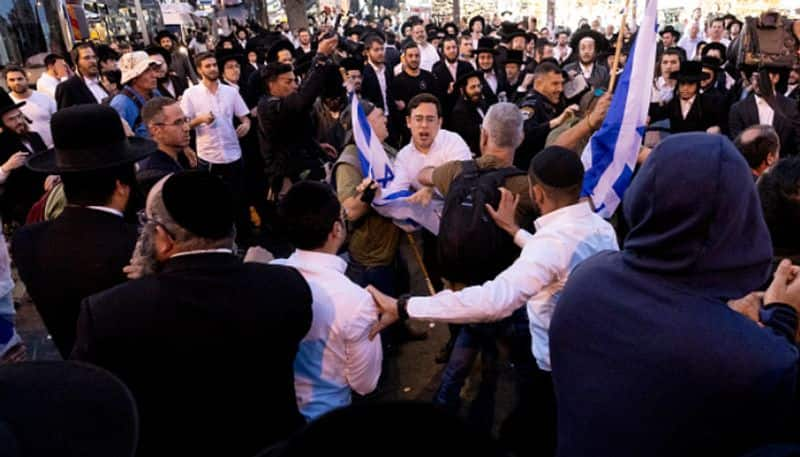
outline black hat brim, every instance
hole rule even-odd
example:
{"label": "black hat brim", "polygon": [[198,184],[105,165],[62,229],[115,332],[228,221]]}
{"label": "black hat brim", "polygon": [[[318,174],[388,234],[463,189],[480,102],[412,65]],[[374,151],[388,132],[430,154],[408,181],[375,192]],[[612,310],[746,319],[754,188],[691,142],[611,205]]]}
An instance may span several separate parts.
{"label": "black hat brim", "polygon": [[59,163],[57,150],[53,148],[34,154],[26,160],[26,166],[33,171],[51,174],[56,174],[74,172],[85,172],[105,169],[139,161],[157,150],[157,144],[151,140],[138,137],[127,137],[126,139],[113,145],[104,145],[68,155],[83,159],[69,163]]}
{"label": "black hat brim", "polygon": [[469,79],[477,77],[483,82],[483,74],[477,70],[473,70],[457,79],[454,84],[454,88],[457,89],[465,85]]}
{"label": "black hat brim", "polygon": [[600,33],[594,30],[587,30],[583,29],[576,32],[573,36],[570,42],[570,45],[573,50],[578,50],[580,41],[587,37],[593,38],[595,42],[595,51],[598,53],[612,48],[607,38]]}
{"label": "black hat brim", "polygon": [[696,75],[691,75],[671,74],[669,79],[673,79],[680,83],[692,83],[696,82],[698,83],[708,79],[708,75],[704,74]]}
{"label": "black hat brim", "polygon": [[23,106],[27,103],[26,101],[22,101],[22,102],[15,103],[4,107],[0,107],[0,116],[1,116],[5,114],[14,109],[17,109]]}

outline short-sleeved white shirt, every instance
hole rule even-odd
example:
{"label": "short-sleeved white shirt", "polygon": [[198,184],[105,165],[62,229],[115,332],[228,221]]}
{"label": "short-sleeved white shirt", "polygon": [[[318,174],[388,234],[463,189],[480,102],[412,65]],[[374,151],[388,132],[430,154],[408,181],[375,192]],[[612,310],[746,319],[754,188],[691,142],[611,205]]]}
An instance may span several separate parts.
{"label": "short-sleeved white shirt", "polygon": [[243,99],[236,89],[219,83],[216,93],[212,94],[205,84],[201,83],[187,89],[184,93],[180,103],[184,113],[187,117],[192,118],[211,112],[215,119],[211,125],[201,124],[196,128],[197,138],[197,155],[203,160],[213,164],[220,164],[231,163],[241,158],[241,150],[233,123],[233,118],[247,115],[249,111]]}
{"label": "short-sleeved white shirt", "polygon": [[12,91],[8,94],[15,103],[26,102],[26,104],[20,108],[24,115],[31,120],[30,129],[39,134],[47,147],[51,148],[53,143],[50,125],[51,116],[57,111],[57,108],[55,100],[40,92],[36,91],[32,91],[31,96],[25,99],[17,97]]}

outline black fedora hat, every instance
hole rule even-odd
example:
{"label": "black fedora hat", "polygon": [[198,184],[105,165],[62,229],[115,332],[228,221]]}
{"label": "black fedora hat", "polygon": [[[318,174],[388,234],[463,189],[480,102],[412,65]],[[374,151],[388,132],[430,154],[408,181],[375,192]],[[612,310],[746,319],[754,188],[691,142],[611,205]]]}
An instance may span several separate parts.
{"label": "black fedora hat", "polygon": [[702,52],[703,56],[707,55],[710,50],[715,50],[715,49],[719,51],[722,59],[726,58],[727,49],[725,45],[721,43],[717,42],[710,42],[712,43],[707,43]]}
{"label": "black fedora hat", "polygon": [[217,64],[220,69],[224,68],[225,63],[232,60],[237,62],[240,66],[244,66],[244,61],[245,59],[243,54],[236,50],[230,49],[218,49],[215,53]]}
{"label": "black fedora hat", "polygon": [[511,63],[515,63],[521,65],[522,65],[523,61],[523,52],[519,50],[509,49],[506,53],[506,57],[505,64]]}
{"label": "black fedora hat", "polygon": [[26,164],[31,170],[53,174],[99,170],[135,162],[145,157],[157,149],[156,143],[150,140],[138,137],[126,137],[118,113],[108,106],[97,104],[75,105],[58,111],[52,116],[51,127],[54,146],[51,150],[38,153],[28,158]]}
{"label": "black fedora hat", "polygon": [[670,78],[678,81],[679,82],[702,82],[710,76],[702,72],[702,63],[695,61],[688,61],[682,63],[679,71],[670,74]]}
{"label": "black fedora hat", "polygon": [[722,62],[715,57],[707,56],[703,56],[701,60],[701,64],[703,68],[709,68],[717,72],[722,70]]}
{"label": "black fedora hat", "polygon": [[668,25],[658,33],[661,36],[668,33],[673,35],[675,41],[679,40],[681,36],[681,33],[676,30],[672,25]]}
{"label": "black fedora hat", "polygon": [[496,54],[495,45],[495,41],[491,38],[487,37],[483,37],[478,40],[478,45],[474,52],[476,56],[482,53],[487,53]]}
{"label": "black fedora hat", "polygon": [[571,39],[570,45],[574,52],[579,49],[579,42],[585,38],[592,38],[595,43],[595,50],[598,54],[611,48],[608,39],[606,39],[604,35],[586,26],[584,26],[574,33]]}
{"label": "black fedora hat", "polygon": [[0,455],[18,455],[27,457],[62,456],[103,457],[132,457],[135,452],[139,433],[136,403],[128,388],[115,376],[102,368],[78,362],[40,362],[13,363],[0,367]]}
{"label": "black fedora hat", "polygon": [[469,30],[467,31],[472,31],[473,24],[476,22],[481,22],[481,23],[484,29],[486,26],[486,22],[484,18],[482,16],[478,15],[479,16],[475,16],[470,19],[468,24]]}
{"label": "black fedora hat", "polygon": [[289,40],[283,39],[271,45],[268,51],[266,57],[267,63],[277,62],[278,54],[281,50],[287,50],[294,55],[295,48]]}
{"label": "black fedora hat", "polygon": [[24,101],[16,103],[12,100],[8,93],[3,90],[0,90],[0,116],[14,109],[20,108],[27,103]]}
{"label": "black fedora hat", "polygon": [[483,73],[476,70],[474,70],[464,74],[455,81],[454,85],[454,89],[458,90],[461,87],[466,85],[469,79],[474,78],[478,78],[483,84]]}
{"label": "black fedora hat", "polygon": [[740,28],[741,31],[742,27],[743,29],[744,23],[735,17],[732,17],[727,27],[728,32],[734,24],[738,24]]}
{"label": "black fedora hat", "polygon": [[170,38],[173,42],[178,43],[178,39],[176,35],[168,30],[165,29],[158,32],[155,37],[155,41],[156,43],[160,43],[161,39],[165,37],[166,37]]}

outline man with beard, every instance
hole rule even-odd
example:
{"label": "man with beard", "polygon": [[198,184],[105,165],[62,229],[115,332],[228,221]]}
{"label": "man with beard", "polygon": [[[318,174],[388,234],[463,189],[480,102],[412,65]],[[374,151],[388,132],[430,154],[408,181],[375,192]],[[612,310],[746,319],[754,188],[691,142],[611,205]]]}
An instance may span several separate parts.
{"label": "man with beard", "polygon": [[800,107],[800,63],[791,69],[789,73],[788,80],[787,89],[784,96],[789,99],[798,102],[798,106]]}
{"label": "man with beard", "polygon": [[30,131],[24,113],[19,109],[27,103],[24,101],[15,103],[6,92],[0,90],[0,164],[0,186],[3,191],[0,200],[0,212],[5,223],[15,222],[23,224],[32,205],[42,196],[44,176],[33,172],[23,167],[26,159],[30,154],[40,152],[47,149],[41,138],[37,133]]}
{"label": "man with beard", "polygon": [[363,80],[364,62],[357,58],[349,57],[342,60],[340,64],[345,73],[346,80],[345,82],[351,85],[355,93],[359,95],[361,94]]}
{"label": "man with beard", "polygon": [[421,93],[431,93],[435,91],[436,86],[433,75],[430,72],[420,68],[421,55],[419,47],[415,42],[410,42],[405,45],[403,49],[404,64],[402,73],[396,76],[392,82],[391,88],[395,99],[395,103],[399,111],[404,112],[409,101],[415,96]]}
{"label": "man with beard", "polygon": [[59,110],[75,105],[101,103],[109,95],[101,84],[98,64],[94,46],[90,43],[80,43],[71,50],[72,59],[76,64],[77,69],[76,74],[56,86],[55,96]]}
{"label": "man with beard", "polygon": [[[134,163],[154,151],[156,147],[152,141],[136,137],[126,138],[119,116],[112,108],[101,105],[81,105],[58,111],[51,119],[55,148],[31,157],[27,167],[36,171],[60,175],[69,204],[58,218],[38,224],[25,226],[16,232],[12,244],[12,255],[21,277],[61,356],[67,359],[73,346],[80,301],[91,294],[107,289],[126,280],[123,269],[128,263],[136,241],[136,227],[125,222],[123,216],[135,187]],[[86,127],[91,126],[91,135]]]}
{"label": "man with beard", "polygon": [[177,101],[166,97],[155,97],[147,102],[142,109],[143,122],[149,130],[151,137],[157,144],[157,149],[139,163],[136,177],[142,192],[146,195],[157,181],[169,174],[196,167],[197,163],[197,156],[189,149],[190,133],[189,123]]}
{"label": "man with beard", "polygon": [[[597,64],[597,48],[599,39],[606,40],[599,33],[591,31],[584,31],[584,37],[577,40],[578,46],[578,61],[565,65],[564,70],[569,73],[582,74],[589,84],[594,88],[607,88],[610,78],[609,71],[605,66]],[[594,35],[600,35],[596,38]]]}
{"label": "man with beard", "polygon": [[178,100],[182,97],[183,93],[188,87],[186,81],[178,77],[170,70],[171,56],[165,49],[159,46],[150,46],[145,50],[152,60],[157,61],[160,65],[156,71],[157,83],[157,89],[162,96]]}
{"label": "man with beard", "polygon": [[569,45],[569,33],[566,31],[561,31],[557,33],[557,44],[553,50],[554,57],[558,62],[560,64],[564,64],[569,57],[570,57],[572,53],[572,49]]}
{"label": "man with beard", "polygon": [[[141,425],[137,453],[139,457],[170,455],[255,455],[259,450],[289,436],[304,423],[296,402],[292,368],[299,343],[311,327],[311,294],[307,283],[297,271],[281,266],[242,262],[233,254],[234,222],[233,200],[228,187],[220,180],[203,171],[180,172],[164,178],[152,188],[140,217],[143,227],[128,271],[140,278],[84,299],[77,327],[77,340],[71,358],[98,365],[117,375],[131,390],[137,403]],[[252,363],[257,360],[270,364],[267,370]]]}
{"label": "man with beard", "polygon": [[142,122],[141,109],[148,99],[161,95],[156,88],[157,84],[157,76],[161,66],[160,62],[150,57],[143,51],[137,51],[123,55],[120,61],[120,69],[122,73],[121,83],[123,87],[120,93],[113,98],[110,104],[128,124],[136,135],[145,138],[149,138],[149,132],[146,125]]}
{"label": "man with beard", "polygon": [[155,36],[155,41],[171,55],[170,71],[183,81],[190,80],[195,86],[198,82],[197,76],[189,60],[188,56],[179,51],[177,44],[178,42],[177,36],[166,30],[162,30]]}
{"label": "man with beard", "polygon": [[523,58],[523,52],[515,49],[509,49],[506,53],[506,58],[504,66],[506,81],[507,93],[508,101],[515,102],[517,97],[523,95],[518,90],[526,74],[526,72],[522,70]]}
{"label": "man with beard", "polygon": [[15,103],[25,102],[25,104],[20,106],[20,109],[30,122],[29,126],[32,131],[38,133],[41,137],[46,147],[52,147],[52,138],[50,126],[50,119],[57,109],[55,101],[50,97],[40,92],[32,90],[29,85],[26,72],[21,67],[10,65],[5,68],[5,78],[6,84],[10,91],[9,95]]}
{"label": "man with beard", "polygon": [[494,48],[494,41],[490,38],[480,38],[478,47],[475,51],[477,66],[477,70],[481,72],[485,83],[483,87],[484,98],[489,106],[497,102],[500,98],[500,93],[507,93],[505,82],[503,75],[496,72],[494,56],[496,52]]}
{"label": "man with beard", "polygon": [[702,66],[700,62],[684,62],[679,71],[671,74],[671,78],[677,80],[676,97],[664,105],[651,103],[649,113],[651,123],[668,118],[670,122],[670,129],[672,133],[681,133],[695,131],[700,131],[712,133],[720,133],[721,127],[720,123],[722,106],[716,106],[718,102],[709,96],[700,93],[700,84],[708,76],[702,72]]}
{"label": "man with beard", "polygon": [[[201,83],[186,90],[181,101],[181,107],[186,116],[191,119],[190,128],[196,128],[198,157],[208,164],[209,172],[226,182],[231,188],[234,198],[239,241],[245,241],[249,233],[249,218],[244,201],[245,184],[242,154],[239,139],[245,136],[250,128],[249,111],[237,89],[220,83],[217,61],[213,53],[208,52],[197,56],[195,60],[197,69],[202,78]],[[239,127],[234,127],[234,116],[240,121]]]}
{"label": "man with beard", "polygon": [[440,58],[436,47],[427,41],[428,39],[426,31],[422,21],[418,21],[412,25],[411,34],[413,40],[418,46],[420,54],[420,68],[429,72],[432,70],[434,64],[440,60]]}
{"label": "man with beard", "polygon": [[[465,75],[471,72],[473,68],[470,64],[459,60],[458,38],[454,36],[448,36],[442,41],[443,59],[436,63],[433,68],[432,73],[435,79],[436,93],[442,102],[445,121],[446,125],[450,119],[450,115],[458,99],[459,94],[454,85],[455,82]],[[471,51],[471,41],[465,40],[470,43],[470,53]]]}
{"label": "man with beard", "polygon": [[460,96],[451,115],[448,129],[460,135],[468,145],[474,157],[479,157],[481,153],[480,147],[481,127],[487,108],[483,98],[482,89],[483,81],[481,73],[474,71],[463,76],[454,84]]}
{"label": "man with beard", "polygon": [[514,165],[521,169],[527,169],[531,160],[536,153],[543,149],[550,131],[561,125],[570,118],[576,109],[575,107],[565,107],[562,98],[564,76],[558,66],[550,62],[545,62],[537,66],[534,74],[533,93],[520,104],[521,108],[527,115],[524,125],[525,135],[522,145],[516,150]]}

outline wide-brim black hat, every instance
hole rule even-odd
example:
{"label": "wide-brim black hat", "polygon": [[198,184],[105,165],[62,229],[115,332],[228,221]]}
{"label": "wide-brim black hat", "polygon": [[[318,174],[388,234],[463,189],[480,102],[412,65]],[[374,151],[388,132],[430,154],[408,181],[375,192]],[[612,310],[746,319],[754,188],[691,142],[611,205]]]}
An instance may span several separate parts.
{"label": "wide-brim black hat", "polygon": [[743,22],[734,17],[733,17],[727,27],[727,30],[730,31],[732,25],[737,24],[740,26],[740,29],[743,28],[744,24]]}
{"label": "wide-brim black hat", "polygon": [[488,37],[483,37],[478,40],[478,45],[474,52],[476,56],[482,53],[487,53],[496,54],[495,43],[493,39]]}
{"label": "wide-brim black hat", "polygon": [[522,65],[523,61],[523,52],[518,50],[510,49],[506,51],[506,57],[505,64],[511,63],[515,63],[521,65]]}
{"label": "wide-brim black hat", "polygon": [[156,143],[148,139],[137,137],[126,137],[118,113],[108,106],[97,104],[75,105],[58,111],[51,118],[51,128],[54,147],[46,151],[36,153],[27,159],[26,164],[31,170],[52,174],[100,170],[135,162],[142,159],[158,149]]}
{"label": "wide-brim black hat", "polygon": [[664,29],[659,32],[659,36],[663,36],[665,34],[669,33],[673,35],[676,42],[677,41],[681,38],[681,33],[676,30],[672,25],[667,25]]}
{"label": "wide-brim black hat", "polygon": [[162,38],[166,37],[170,38],[173,42],[178,42],[178,39],[176,35],[168,30],[162,30],[158,32],[157,33],[155,37],[155,42],[159,43]]}
{"label": "wide-brim black hat", "polygon": [[294,55],[295,48],[289,40],[283,39],[273,44],[269,49],[266,56],[267,63],[276,62],[278,53],[282,50],[287,50]]}
{"label": "wide-brim black hat", "polygon": [[228,49],[218,49],[215,53],[217,64],[220,69],[224,68],[225,63],[232,60],[237,62],[240,66],[244,65],[245,58],[243,54],[236,50]]}
{"label": "wide-brim black hat", "polygon": [[468,24],[469,30],[470,32],[472,29],[472,27],[475,22],[481,22],[483,27],[485,28],[486,26],[486,21],[482,16],[478,15],[479,16],[475,16],[470,19]]}
{"label": "wide-brim black hat", "polygon": [[40,361],[9,364],[0,367],[0,454],[30,457],[61,456],[106,457],[110,456],[132,457],[135,452],[139,433],[136,403],[128,388],[115,376],[102,368],[78,362],[45,362]]}
{"label": "wide-brim black hat", "polygon": [[588,37],[593,39],[595,43],[595,52],[598,53],[605,51],[611,48],[608,39],[601,33],[586,27],[584,27],[575,32],[572,37],[570,43],[571,48],[576,52],[579,48],[579,44],[581,40]]}
{"label": "wide-brim black hat", "polygon": [[0,116],[14,109],[20,108],[27,103],[24,101],[17,103],[13,101],[8,93],[3,90],[0,90]]}
{"label": "wide-brim black hat", "polygon": [[670,74],[670,79],[674,79],[680,82],[700,82],[706,80],[710,76],[702,72],[702,63],[695,61],[688,61],[682,63],[679,71]]}
{"label": "wide-brim black hat", "polygon": [[719,51],[723,59],[725,59],[727,54],[727,49],[725,45],[721,43],[717,42],[707,43],[703,50],[702,55],[706,55],[709,51],[715,49]]}
{"label": "wide-brim black hat", "polygon": [[455,81],[454,85],[454,89],[458,90],[460,87],[465,86],[468,80],[476,77],[483,81],[483,73],[476,70],[474,70],[464,74]]}
{"label": "wide-brim black hat", "polygon": [[717,72],[722,70],[722,61],[714,57],[704,56],[701,60],[701,64],[703,68],[709,68]]}
{"label": "wide-brim black hat", "polygon": [[362,72],[364,71],[364,62],[362,59],[353,57],[348,57],[341,60],[340,66],[346,71],[356,70]]}

